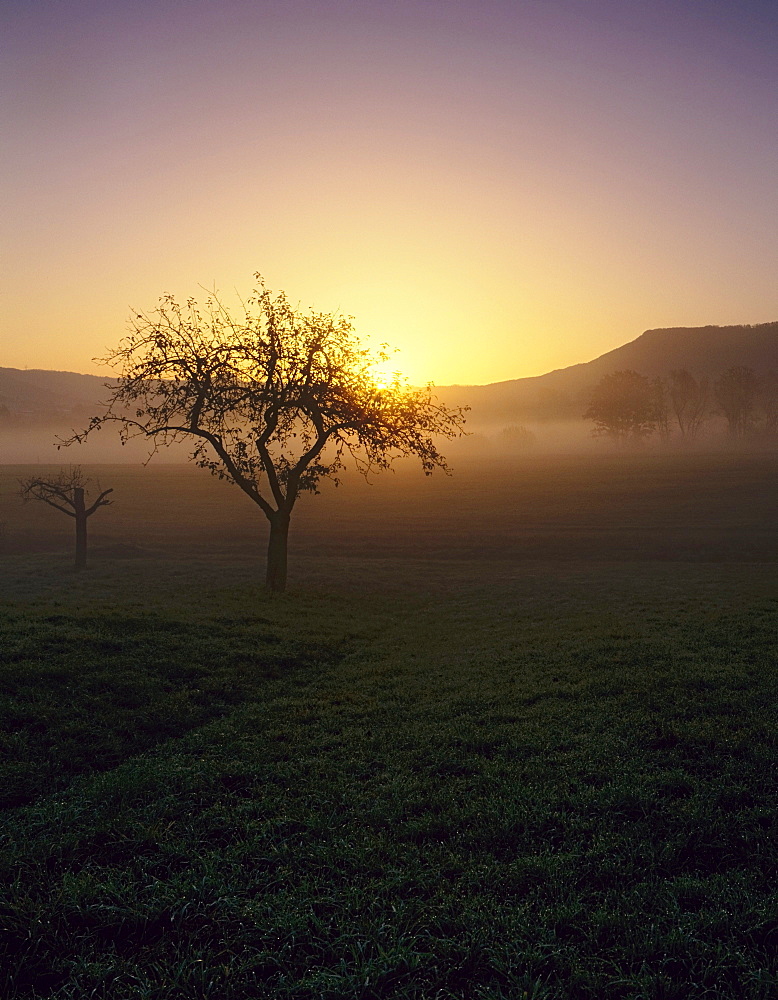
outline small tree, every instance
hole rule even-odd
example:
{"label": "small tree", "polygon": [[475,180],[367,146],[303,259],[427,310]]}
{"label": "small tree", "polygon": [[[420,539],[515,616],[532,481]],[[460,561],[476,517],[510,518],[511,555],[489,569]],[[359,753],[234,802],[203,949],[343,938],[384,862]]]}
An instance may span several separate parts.
{"label": "small tree", "polygon": [[759,388],[759,380],[755,372],[750,368],[742,366],[735,366],[724,372],[716,382],[714,393],[717,401],[728,422],[729,433],[734,437],[744,438],[753,427],[753,414]]}
{"label": "small tree", "polygon": [[20,494],[25,502],[35,500],[45,503],[75,519],[75,569],[80,570],[86,568],[87,556],[87,521],[99,507],[111,504],[107,497],[114,490],[110,489],[100,491],[95,500],[87,506],[86,489],[91,481],[83,475],[79,467],[72,467],[67,472],[63,472],[53,479],[46,479],[31,477],[20,481]]}
{"label": "small tree", "polygon": [[655,394],[647,378],[630,369],[606,374],[593,390],[590,404],[583,417],[595,421],[595,426],[592,433],[596,436],[607,436],[620,443],[624,443],[629,440],[640,441],[655,429],[656,423]]}
{"label": "small tree", "polygon": [[435,402],[430,386],[414,390],[397,376],[383,383],[376,374],[376,365],[388,359],[386,353],[373,354],[361,345],[348,318],[317,312],[302,314],[292,308],[283,293],[273,297],[256,274],[260,285],[237,318],[213,295],[201,307],[192,299],[182,306],[171,296],[164,297],[156,311],[134,315],[130,335],[104,360],[118,371],[118,382],[105,413],[92,419],[87,429],[64,443],[81,440],[110,421],[118,422],[122,441],[141,435],[153,441],[152,450],[182,440],[192,440],[191,460],[220,478],[236,484],[270,521],[266,583],[271,590],[284,591],[287,577],[287,547],[291,513],[301,492],[317,492],[323,478],[336,480],[349,454],[361,472],[387,468],[395,456],[417,456],[426,475],[447,465],[434,440],[438,436],[450,438],[462,433],[463,409],[449,409]]}
{"label": "small tree", "polygon": [[694,440],[708,415],[710,396],[710,386],[707,377],[702,377],[698,380],[686,369],[671,371],[670,396],[675,417],[682,437],[689,440]]}

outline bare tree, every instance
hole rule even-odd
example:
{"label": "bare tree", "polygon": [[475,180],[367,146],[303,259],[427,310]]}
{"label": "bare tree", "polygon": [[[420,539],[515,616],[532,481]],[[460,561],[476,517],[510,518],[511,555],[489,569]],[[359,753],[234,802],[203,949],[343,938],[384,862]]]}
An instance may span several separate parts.
{"label": "bare tree", "polygon": [[759,388],[759,380],[755,372],[750,368],[742,366],[735,366],[724,372],[716,382],[714,393],[717,401],[727,420],[730,434],[734,437],[744,438],[753,427],[753,414]]}
{"label": "bare tree", "polygon": [[110,421],[118,422],[122,441],[141,435],[153,441],[152,456],[159,447],[183,440],[193,441],[191,460],[211,473],[238,486],[270,521],[266,583],[274,591],[286,589],[288,532],[292,510],[301,492],[316,492],[323,478],[336,480],[349,455],[362,473],[388,468],[395,456],[417,456],[426,475],[447,465],[434,439],[461,435],[464,410],[446,408],[435,401],[430,386],[413,390],[397,375],[384,382],[377,376],[377,365],[387,360],[385,352],[372,353],[357,340],[351,319],[319,312],[302,313],[292,308],[283,293],[273,297],[256,274],[259,287],[236,317],[213,295],[201,306],[191,298],[184,306],[168,295],[154,312],[134,314],[130,335],[105,359],[119,374],[106,412],[93,418],[87,429],[64,443],[78,442]]}
{"label": "bare tree", "polygon": [[639,441],[652,433],[656,426],[655,400],[651,385],[646,377],[630,369],[606,374],[593,390],[590,404],[583,417],[595,421],[594,436],[607,436],[620,443],[630,440]]}
{"label": "bare tree", "polygon": [[663,443],[668,441],[671,433],[670,422],[670,398],[668,388],[664,379],[658,376],[650,381],[650,389],[653,407],[653,417],[654,425]]}
{"label": "bare tree", "polygon": [[761,406],[764,416],[764,430],[769,435],[775,435],[778,431],[778,372],[770,371],[762,378],[760,397]]}
{"label": "bare tree", "polygon": [[87,560],[87,520],[102,506],[108,505],[113,501],[106,499],[113,489],[101,490],[94,501],[87,505],[86,491],[91,480],[85,477],[79,467],[71,467],[68,471],[64,471],[54,478],[48,479],[33,477],[20,480],[20,494],[25,501],[36,500],[47,504],[75,519],[75,569],[80,570],[85,568]]}
{"label": "bare tree", "polygon": [[691,441],[695,438],[709,414],[710,392],[710,385],[707,377],[701,377],[698,381],[687,369],[679,369],[671,372],[670,396],[675,417],[682,437]]}

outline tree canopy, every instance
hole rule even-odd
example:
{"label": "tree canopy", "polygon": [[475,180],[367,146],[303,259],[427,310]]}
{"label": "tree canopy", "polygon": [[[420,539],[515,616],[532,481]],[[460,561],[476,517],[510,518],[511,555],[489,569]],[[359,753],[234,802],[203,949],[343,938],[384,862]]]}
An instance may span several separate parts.
{"label": "tree canopy", "polygon": [[606,374],[594,388],[589,406],[583,417],[595,422],[594,434],[609,436],[620,443],[630,439],[641,440],[652,432],[656,423],[656,394],[646,377],[630,369]]}
{"label": "tree canopy", "polygon": [[431,386],[412,388],[398,375],[382,380],[378,366],[388,359],[384,349],[375,353],[359,342],[350,317],[293,308],[283,293],[272,295],[257,273],[258,286],[237,317],[213,294],[201,306],[192,298],[182,305],[171,296],[164,296],[154,312],[133,314],[130,334],[103,360],[118,372],[118,382],[105,413],[92,419],[87,429],[69,440],[77,441],[110,422],[118,422],[122,441],[139,435],[150,438],[153,451],[178,440],[192,441],[191,460],[220,478],[233,482],[260,508],[270,522],[267,584],[273,589],[283,589],[286,581],[286,541],[292,508],[302,491],[317,492],[323,478],[337,480],[349,457],[361,472],[386,469],[397,456],[416,456],[426,474],[447,467],[436,440],[462,434],[464,409],[450,409],[436,402]]}
{"label": "tree canopy", "polygon": [[753,427],[753,413],[760,387],[758,377],[752,369],[744,366],[733,366],[723,373],[716,382],[714,388],[714,396],[727,420],[729,431],[732,436],[742,438],[746,436]]}
{"label": "tree canopy", "polygon": [[673,410],[682,437],[693,441],[709,414],[710,392],[709,380],[704,375],[697,380],[686,368],[670,372],[671,385],[670,393]]}

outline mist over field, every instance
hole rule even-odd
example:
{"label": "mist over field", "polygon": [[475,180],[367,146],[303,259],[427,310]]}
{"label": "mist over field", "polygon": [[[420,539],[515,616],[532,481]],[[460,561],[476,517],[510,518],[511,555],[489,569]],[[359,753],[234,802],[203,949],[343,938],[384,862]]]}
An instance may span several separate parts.
{"label": "mist over field", "polygon": [[[609,448],[592,438],[590,426],[581,419],[520,424],[469,421],[466,425],[466,435],[452,441],[441,441],[440,447],[453,463],[468,462],[473,459],[524,454],[601,453]],[[22,464],[63,465],[120,464],[137,465],[147,460],[152,446],[147,440],[135,439],[122,446],[117,434],[107,428],[82,443],[58,448],[57,444],[84,426],[55,423],[49,426],[21,427],[0,427],[0,460],[4,464]],[[166,464],[187,462],[192,448],[183,442],[160,450],[152,461]]]}
{"label": "mist over field", "polygon": [[[290,574],[295,586],[306,587],[312,566],[317,579],[338,587],[340,560],[367,561],[392,554],[402,573],[401,558],[475,558],[474,574],[488,573],[488,561],[563,560],[719,560],[775,559],[778,545],[772,526],[773,501],[778,492],[778,461],[775,454],[606,452],[580,454],[461,454],[453,464],[453,474],[424,477],[411,461],[398,464],[395,471],[365,478],[352,471],[338,487],[325,482],[319,496],[303,495],[294,510],[290,534]],[[102,488],[113,487],[113,505],[97,513],[90,524],[90,547],[98,561],[101,551],[142,553],[175,562],[182,552],[223,553],[254,561],[260,578],[266,541],[266,520],[239,489],[187,464],[165,464],[156,460],[148,465],[82,465],[83,472]],[[0,466],[0,519],[5,525],[4,545],[8,551],[69,552],[72,530],[70,520],[41,504],[23,504],[17,494],[17,481],[30,473],[54,475],[60,466]]]}
{"label": "mist over field", "polygon": [[[481,422],[471,419],[465,425],[466,434],[451,441],[440,441],[440,447],[457,474],[475,461],[526,456],[605,455],[612,454],[709,453],[728,454],[734,451],[753,452],[767,455],[778,450],[778,443],[769,438],[740,442],[728,437],[722,420],[713,421],[694,442],[684,441],[677,436],[669,441],[654,440],[616,444],[593,436],[590,422],[583,419],[517,423]],[[83,426],[55,424],[51,426],[0,428],[0,461],[5,465],[33,464],[51,467],[55,466],[117,464],[136,467],[149,461],[153,445],[140,437],[121,445],[117,434],[108,428],[80,443],[58,448],[58,444]],[[183,441],[160,449],[150,460],[151,464],[186,464],[192,448]]]}
{"label": "mist over field", "polygon": [[[549,372],[545,375],[481,385],[435,386],[435,399],[445,406],[467,406],[465,436],[439,442],[442,451],[454,458],[479,458],[530,454],[595,454],[609,451],[607,438],[592,436],[593,420],[585,417],[596,387],[615,372],[634,371],[651,387],[662,386],[661,408],[666,422],[665,433],[650,433],[646,437],[620,440],[621,451],[730,451],[734,448],[773,450],[778,446],[778,322],[753,325],[647,330],[634,340],[588,362]],[[138,438],[122,447],[110,423],[81,444],[57,452],[56,442],[84,429],[91,418],[105,412],[105,399],[117,388],[115,379],[69,372],[35,371],[0,368],[0,463],[134,463],[146,460],[151,446]],[[746,433],[733,436],[715,389],[726,372],[751,372]],[[705,390],[702,424],[692,437],[680,431],[672,398],[674,380],[683,371]],[[183,442],[165,449],[158,458],[167,463],[185,461],[190,451]]]}
{"label": "mist over field", "polygon": [[[83,430],[86,425],[86,420],[80,423],[55,422],[43,425],[4,427],[0,426],[0,460],[4,464],[39,464],[45,466],[65,466],[84,464],[118,464],[139,465],[147,460],[152,448],[148,441],[134,440],[122,445],[117,434],[108,429],[93,435],[85,442],[67,447],[57,447],[75,432]],[[159,458],[166,463],[186,462],[191,449],[181,445],[173,445],[164,449]]]}
{"label": "mist over field", "polygon": [[[148,441],[138,438],[123,445],[110,427],[90,436],[85,442],[58,448],[59,444],[85,425],[78,425],[55,422],[50,425],[0,427],[0,460],[4,464],[41,464],[47,466],[81,464],[120,464],[137,465],[146,461],[153,447]],[[466,435],[453,441],[441,441],[440,448],[454,461],[468,461],[472,458],[530,453],[603,452],[603,443],[593,440],[589,426],[582,421],[567,420],[534,424],[467,423]],[[183,442],[160,450],[152,461],[166,464],[187,462],[192,448]]]}

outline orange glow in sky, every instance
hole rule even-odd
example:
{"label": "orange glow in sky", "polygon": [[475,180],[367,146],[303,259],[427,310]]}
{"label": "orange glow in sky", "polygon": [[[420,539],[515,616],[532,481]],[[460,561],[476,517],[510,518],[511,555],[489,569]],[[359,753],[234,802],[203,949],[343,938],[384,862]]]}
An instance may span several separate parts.
{"label": "orange glow in sky", "polygon": [[5,4],[0,14],[3,237],[0,300],[0,366],[101,372],[93,362],[124,335],[131,307],[151,311],[161,294],[250,294],[254,270],[302,306],[354,315],[360,335],[401,349],[395,363],[414,383],[482,383],[531,375],[591,359],[653,327],[764,322],[778,319],[778,188],[774,176],[778,157],[778,14],[773,3],[626,3],[609,0],[550,0],[543,2],[384,0],[125,2],[75,0],[68,4]]}

